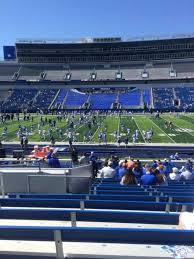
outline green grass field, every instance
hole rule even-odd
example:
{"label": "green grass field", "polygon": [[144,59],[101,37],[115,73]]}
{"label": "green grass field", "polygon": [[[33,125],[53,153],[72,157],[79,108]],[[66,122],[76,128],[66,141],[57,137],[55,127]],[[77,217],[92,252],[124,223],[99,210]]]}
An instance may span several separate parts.
{"label": "green grass field", "polygon": [[[15,118],[13,121],[8,121],[5,123],[0,123],[0,139],[6,142],[12,142],[19,141],[19,138],[17,134],[19,125],[28,129],[28,139],[32,142],[37,142],[50,141],[49,128],[52,128],[52,134],[56,141],[64,142],[68,141],[69,124],[68,120],[74,122],[73,136],[74,135],[77,142],[83,142],[98,143],[98,136],[100,132],[105,132],[106,136],[107,142],[112,143],[116,142],[116,138],[114,134],[117,130],[118,135],[123,139],[128,135],[129,143],[132,142],[132,136],[137,129],[139,132],[139,136],[136,143],[146,143],[148,142],[144,135],[145,131],[153,130],[153,136],[151,142],[154,143],[187,143],[194,144],[194,114],[182,114],[178,117],[174,115],[165,114],[158,118],[150,115],[116,116],[112,115],[106,116],[97,116],[95,124],[92,124],[91,131],[88,126],[88,122],[93,120],[90,116],[84,123],[80,123],[78,115],[74,119],[70,114],[68,118],[62,118],[61,122],[57,121],[55,116],[53,115],[42,116],[44,120],[46,117],[56,121],[56,128],[52,127],[47,123],[40,129],[45,131],[45,135],[44,139],[39,135],[38,126],[40,123],[40,115],[32,115],[34,119],[33,121],[23,121],[23,117],[21,115],[19,123]],[[165,122],[172,121],[172,128],[165,128]],[[5,126],[8,129],[7,134],[3,134]],[[61,130],[61,136],[57,132],[57,128]],[[130,134],[127,133],[127,129],[130,129]],[[91,134],[90,140],[86,139]]]}

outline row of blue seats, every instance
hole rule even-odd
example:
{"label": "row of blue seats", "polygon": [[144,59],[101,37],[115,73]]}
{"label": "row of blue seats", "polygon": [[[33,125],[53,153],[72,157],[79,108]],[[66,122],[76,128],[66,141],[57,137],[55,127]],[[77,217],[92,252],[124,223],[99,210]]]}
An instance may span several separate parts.
{"label": "row of blue seats", "polygon": [[193,231],[189,231],[152,229],[141,229],[133,228],[129,229],[123,228],[96,228],[88,227],[90,228],[78,227],[47,227],[39,226],[41,227],[33,226],[0,226],[0,240],[15,240],[38,241],[54,241],[54,236],[60,236],[62,241],[67,242],[90,242],[111,243],[136,244],[173,245],[194,245],[194,235]]}
{"label": "row of blue seats", "polygon": [[185,203],[171,202],[163,202],[135,201],[113,200],[91,200],[69,199],[39,199],[25,198],[21,199],[15,198],[4,199],[0,199],[0,203],[1,207],[35,207],[58,208],[72,208],[103,209],[109,209],[126,210],[130,210],[163,211],[172,211],[176,212],[181,211],[193,211],[194,203],[184,202]]}
{"label": "row of blue seats", "polygon": [[161,186],[159,189],[156,185],[156,187],[151,189],[152,188],[141,188],[133,186],[120,186],[110,185],[108,186],[93,186],[92,185],[91,190],[97,189],[95,190],[124,190],[141,191],[159,192],[165,191],[184,192],[193,191],[194,193],[194,186],[192,187],[188,186],[186,187],[174,187],[172,188],[168,186]]}
{"label": "row of blue seats", "polygon": [[77,221],[96,222],[106,222],[129,223],[155,224],[178,225],[179,213],[157,213],[157,218],[155,212],[137,212],[115,211],[110,211],[88,210],[77,210],[73,209],[65,210],[47,209],[49,210],[41,209],[36,209],[27,208],[23,209],[0,209],[0,219],[8,219],[43,220],[71,221],[72,219]]}
{"label": "row of blue seats", "polygon": [[194,202],[194,196],[180,196],[169,196],[168,195],[162,196],[154,195],[150,196],[148,192],[144,195],[115,195],[117,194],[112,195],[90,194],[89,195],[85,194],[11,194],[10,193],[9,198],[19,198],[23,199],[23,198],[27,199],[31,198],[42,199],[70,199],[91,200],[117,200],[136,201],[144,201],[169,202],[169,200],[175,202],[182,202],[180,203],[189,202]]}
{"label": "row of blue seats", "polygon": [[[168,184],[171,185],[181,185],[194,184],[194,180],[182,180],[178,181],[168,180]],[[96,178],[95,181],[95,183],[118,183],[119,181],[115,179],[109,178]]]}
{"label": "row of blue seats", "polygon": [[[192,182],[185,184],[178,183],[176,184],[168,184],[167,187],[176,188],[181,188],[194,187],[194,183]],[[93,188],[95,186],[121,186],[119,182],[106,182],[98,183],[100,182],[96,182],[92,184]],[[162,188],[166,186],[158,186],[154,185],[152,186],[136,185],[129,185],[131,186],[127,185],[129,186],[125,186],[123,187],[138,188]]]}
{"label": "row of blue seats", "polygon": [[[108,194],[113,195],[111,194],[124,195],[145,195],[147,193],[149,195],[159,195],[159,191],[158,193],[154,193],[153,191],[153,193],[148,191],[147,192],[143,191],[138,191],[122,190],[97,190],[96,189],[95,194]],[[169,191],[167,192],[160,192],[160,195],[163,196],[165,195],[170,196],[180,196],[182,194],[184,196],[193,196],[194,194],[194,192],[193,191],[189,192],[179,192]]]}

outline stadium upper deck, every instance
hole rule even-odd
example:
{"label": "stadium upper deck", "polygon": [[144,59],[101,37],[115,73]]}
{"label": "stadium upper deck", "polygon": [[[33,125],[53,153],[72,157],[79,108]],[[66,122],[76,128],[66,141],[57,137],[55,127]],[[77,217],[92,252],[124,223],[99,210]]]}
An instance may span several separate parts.
{"label": "stadium upper deck", "polygon": [[[59,41],[41,41],[23,40],[17,41],[15,46],[16,54],[16,61],[0,62],[0,83],[1,87],[27,85],[31,84],[40,86],[51,85],[56,85],[60,86],[69,85],[96,85],[100,87],[105,84],[118,86],[122,84],[138,83],[165,82],[175,82],[180,81],[193,82],[194,76],[194,36],[191,35],[174,38],[137,40],[123,41],[119,38],[90,39],[75,43],[67,43]],[[8,52],[13,51],[13,47],[8,47]],[[9,57],[10,53],[5,53]]]}
{"label": "stadium upper deck", "polygon": [[188,37],[164,39],[126,41],[122,41],[121,38],[107,38],[91,39],[76,43],[65,43],[61,42],[59,43],[50,41],[30,41],[32,40],[18,41],[16,44],[17,59],[19,63],[91,63],[114,63],[147,62],[159,60],[172,60],[194,58],[194,37]]}

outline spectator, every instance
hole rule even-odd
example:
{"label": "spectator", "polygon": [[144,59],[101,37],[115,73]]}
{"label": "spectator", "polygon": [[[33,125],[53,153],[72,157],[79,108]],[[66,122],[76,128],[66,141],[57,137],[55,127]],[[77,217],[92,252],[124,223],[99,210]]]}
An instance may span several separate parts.
{"label": "spectator", "polygon": [[180,158],[178,153],[175,153],[175,155],[172,155],[169,157],[173,160],[181,160],[181,158]]}
{"label": "spectator", "polygon": [[24,149],[24,137],[22,136],[20,140],[20,143],[21,149]]}
{"label": "spectator", "polygon": [[134,162],[132,158],[130,156],[128,160],[127,158],[125,161],[127,169],[128,168],[133,168],[134,166]]}
{"label": "spectator", "polygon": [[121,180],[124,175],[126,172],[126,168],[124,163],[123,162],[125,161],[121,160],[119,163],[119,168],[116,170],[118,170],[117,179],[120,180]]}
{"label": "spectator", "polygon": [[115,170],[110,166],[112,166],[112,162],[110,160],[107,165],[105,163],[105,165],[100,171],[100,177],[103,178],[114,178],[116,174]]}
{"label": "spectator", "polygon": [[165,166],[160,162],[158,165],[159,166],[155,169],[158,169],[160,173],[161,174],[165,174],[166,170]]}
{"label": "spectator", "polygon": [[181,180],[192,180],[193,176],[191,171],[189,171],[183,166],[180,171],[181,172],[180,177]]}
{"label": "spectator", "polygon": [[48,165],[52,168],[61,168],[61,166],[59,160],[57,156],[57,153],[53,152],[53,153],[50,159],[48,159]]}
{"label": "spectator", "polygon": [[98,159],[94,152],[92,150],[90,157],[89,158],[90,163],[91,161],[92,169],[93,177],[95,178],[97,176],[98,170],[98,164],[97,159]]}
{"label": "spectator", "polygon": [[157,168],[158,166],[158,164],[156,160],[153,160],[152,168],[153,166],[153,168]]}
{"label": "spectator", "polygon": [[143,168],[143,174],[146,174],[151,172],[151,168],[150,164],[146,163]]}
{"label": "spectator", "polygon": [[46,158],[47,160],[51,158],[54,150],[54,148],[50,147],[46,156]]}
{"label": "spectator", "polygon": [[89,157],[86,152],[84,153],[83,154],[79,160],[79,164],[82,165],[88,164],[89,162]]}
{"label": "spectator", "polygon": [[159,170],[158,169],[154,169],[153,172],[154,176],[155,174],[156,180],[156,185],[163,186],[167,186],[168,185],[167,180],[164,174],[161,174]]}
{"label": "spectator", "polygon": [[77,165],[78,163],[78,152],[75,146],[74,148],[72,145],[71,150],[71,155],[72,165]]}
{"label": "spectator", "polygon": [[137,180],[132,170],[133,169],[127,169],[127,171],[122,178],[120,184],[123,185],[132,185],[137,184]]}
{"label": "spectator", "polygon": [[170,180],[180,181],[178,180],[180,180],[180,176],[178,168],[174,167],[173,166],[172,171],[169,175]]}
{"label": "spectator", "polygon": [[165,171],[165,175],[168,176],[172,171],[173,165],[170,159],[165,159],[163,163],[164,167],[165,165],[166,170]]}
{"label": "spectator", "polygon": [[154,185],[156,182],[156,177],[150,172],[152,171],[146,171],[146,172],[145,174],[141,176],[140,183],[143,185]]}
{"label": "spectator", "polygon": [[178,153],[175,153],[174,158],[176,160],[180,160],[182,158],[180,158]]}
{"label": "spectator", "polygon": [[112,164],[112,168],[115,169],[118,165],[119,161],[118,157],[113,155],[111,158]]}
{"label": "spectator", "polygon": [[193,163],[192,162],[189,158],[186,163],[185,161],[185,165],[184,165],[186,170],[190,171],[191,173],[192,171]]}
{"label": "spectator", "polygon": [[134,164],[133,172],[136,178],[139,179],[140,179],[143,174],[143,170],[141,164],[141,163],[138,159]]}

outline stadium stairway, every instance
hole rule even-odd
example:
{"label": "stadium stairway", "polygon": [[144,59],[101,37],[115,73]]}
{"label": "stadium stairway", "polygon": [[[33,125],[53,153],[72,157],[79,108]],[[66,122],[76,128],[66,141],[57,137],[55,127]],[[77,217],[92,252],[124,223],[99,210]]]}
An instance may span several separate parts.
{"label": "stadium stairway", "polygon": [[[168,186],[120,186],[117,181],[104,179],[105,180],[97,179],[91,187],[90,194],[28,194],[16,193],[8,194],[8,198],[0,199],[1,208],[0,211],[1,228],[0,235],[0,240],[5,240],[11,245],[15,241],[21,241],[24,247],[23,252],[31,256],[35,254],[35,249],[42,252],[37,256],[45,256],[45,258],[135,258],[170,258],[170,255],[161,249],[163,245],[183,245],[192,246],[194,242],[194,231],[176,230],[180,211],[192,211],[194,206],[194,201],[193,192],[194,182],[180,182],[176,183],[170,181]],[[11,251],[17,247],[13,246],[6,251],[0,252],[1,258],[11,258]],[[49,241],[55,242],[56,250],[49,248]],[[41,249],[37,249],[37,242],[41,241]],[[114,192],[110,194],[98,194],[101,192]],[[27,246],[21,240],[27,241],[31,244]],[[17,249],[22,248],[18,244]],[[5,241],[0,241],[3,245]],[[18,250],[15,255],[19,254]]]}

